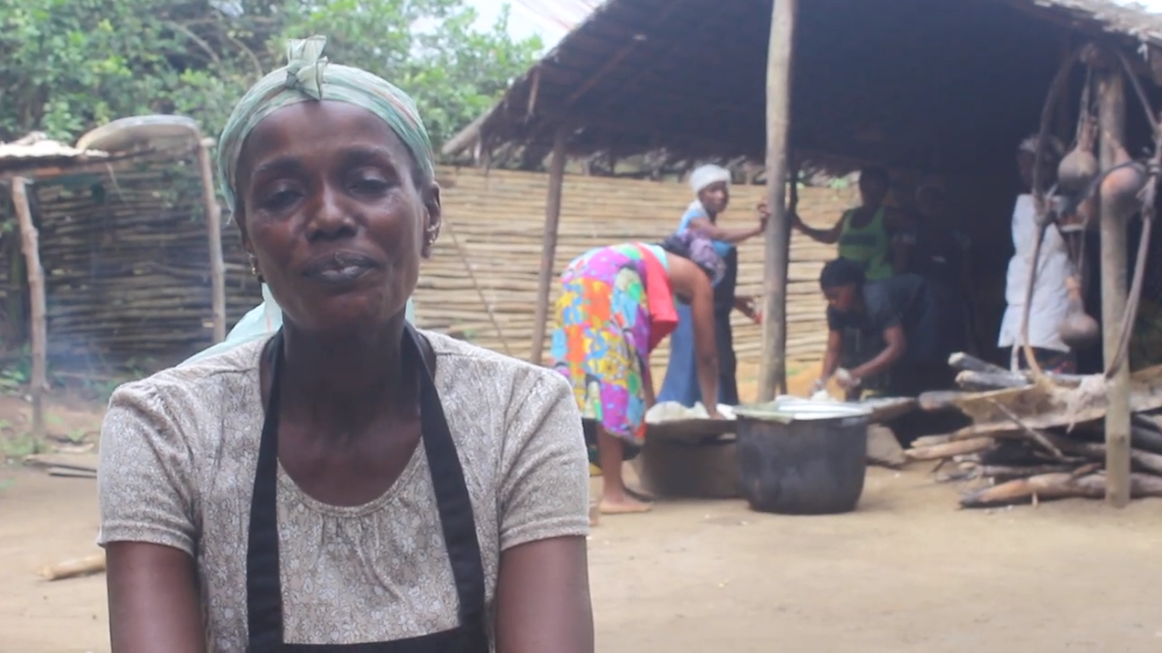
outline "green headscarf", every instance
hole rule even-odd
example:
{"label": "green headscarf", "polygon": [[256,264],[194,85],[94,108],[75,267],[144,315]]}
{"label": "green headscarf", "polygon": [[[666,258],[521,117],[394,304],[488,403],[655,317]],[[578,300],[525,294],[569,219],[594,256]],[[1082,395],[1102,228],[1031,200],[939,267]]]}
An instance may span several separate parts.
{"label": "green headscarf", "polygon": [[434,157],[429,137],[412,99],[397,87],[379,77],[360,69],[330,63],[322,54],[326,41],[325,36],[313,36],[304,40],[290,40],[287,47],[287,65],[266,75],[247,92],[235,107],[221,135],[217,152],[219,173],[224,198],[231,209],[236,209],[235,177],[237,160],[246,137],[262,119],[278,109],[298,102],[328,100],[349,103],[366,109],[384,120],[408,148],[423,172],[430,176],[434,174]]}

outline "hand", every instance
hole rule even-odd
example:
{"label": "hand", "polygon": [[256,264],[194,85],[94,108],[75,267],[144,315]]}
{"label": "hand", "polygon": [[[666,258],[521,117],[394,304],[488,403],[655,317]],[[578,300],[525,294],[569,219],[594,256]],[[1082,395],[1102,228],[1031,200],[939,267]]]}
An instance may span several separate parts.
{"label": "hand", "polygon": [[838,383],[844,390],[849,391],[853,390],[860,385],[860,379],[850,371],[845,369],[841,369],[836,372],[836,379]]}
{"label": "hand", "polygon": [[707,408],[708,418],[714,420],[720,420],[727,419],[723,415],[719,413],[716,407],[711,408]]}
{"label": "hand", "polygon": [[765,223],[765,221],[769,218],[771,214],[766,197],[759,202],[756,208],[761,222]]}
{"label": "hand", "polygon": [[817,393],[826,390],[827,380],[822,378],[815,381],[812,386],[812,393]]}

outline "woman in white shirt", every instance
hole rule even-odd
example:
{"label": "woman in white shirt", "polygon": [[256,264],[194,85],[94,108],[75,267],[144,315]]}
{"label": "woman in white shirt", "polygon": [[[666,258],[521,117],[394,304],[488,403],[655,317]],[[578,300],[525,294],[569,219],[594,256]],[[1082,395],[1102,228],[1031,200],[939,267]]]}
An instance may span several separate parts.
{"label": "woman in white shirt", "polygon": [[[1028,340],[1039,366],[1046,371],[1069,373],[1075,371],[1075,359],[1070,349],[1061,339],[1057,330],[1067,314],[1068,302],[1066,282],[1072,271],[1067,245],[1058,230],[1051,228],[1045,230],[1040,253],[1028,320]],[[1017,157],[1018,169],[1026,192],[1017,197],[1012,219],[1014,253],[1009,263],[1006,282],[1007,309],[1002,320],[998,342],[999,347],[1010,352],[1012,369],[1028,367],[1023,350],[1022,325],[1029,273],[1039,228],[1036,223],[1035,199],[1032,193],[1034,162],[1038,137],[1034,135],[1021,142]],[[1063,151],[1060,141],[1050,138],[1044,149],[1040,177],[1044,186],[1051,185]]]}

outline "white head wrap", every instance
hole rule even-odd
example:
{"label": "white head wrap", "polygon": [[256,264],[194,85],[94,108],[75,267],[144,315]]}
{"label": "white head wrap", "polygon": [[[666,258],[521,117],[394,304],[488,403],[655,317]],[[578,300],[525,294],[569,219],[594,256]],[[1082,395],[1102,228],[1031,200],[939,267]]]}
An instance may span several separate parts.
{"label": "white head wrap", "polygon": [[[1045,154],[1053,158],[1058,159],[1062,158],[1065,152],[1064,147],[1059,139],[1051,135],[1046,137],[1045,148]],[[1022,141],[1018,151],[1036,155],[1038,140],[1038,134],[1033,134]]]}
{"label": "white head wrap", "polygon": [[692,189],[696,195],[709,186],[715,183],[722,182],[729,184],[731,179],[730,172],[721,166],[710,164],[698,167],[691,174],[689,180]]}

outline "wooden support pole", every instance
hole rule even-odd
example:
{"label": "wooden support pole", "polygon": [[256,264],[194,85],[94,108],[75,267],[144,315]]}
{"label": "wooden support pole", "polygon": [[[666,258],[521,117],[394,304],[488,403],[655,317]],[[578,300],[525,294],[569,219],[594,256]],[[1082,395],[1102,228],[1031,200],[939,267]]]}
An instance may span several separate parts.
{"label": "wooden support pole", "polygon": [[46,294],[44,274],[39,255],[38,232],[32,220],[30,204],[28,198],[27,179],[16,177],[11,180],[12,199],[17,217],[27,272],[31,308],[30,331],[32,362],[30,389],[32,400],[32,434],[36,437],[42,437],[45,432],[45,417],[44,394],[46,389],[47,363]]}
{"label": "wooden support pole", "polygon": [[[1100,211],[1101,264],[1102,286],[1101,291],[1104,364],[1108,368],[1117,352],[1119,336],[1127,305],[1127,246],[1126,219],[1117,211],[1112,198],[1102,197]],[[1129,401],[1129,365],[1124,363],[1109,381],[1107,389],[1108,407],[1104,424],[1106,447],[1106,498],[1108,503],[1119,508],[1127,505],[1130,499],[1130,450],[1131,416]],[[1122,71],[1114,66],[1109,66],[1100,72],[1098,87],[1099,121],[1101,138],[1100,161],[1103,171],[1116,164],[1116,148],[1125,142],[1125,91]]]}
{"label": "wooden support pole", "polygon": [[563,181],[566,159],[566,143],[568,132],[563,126],[556,133],[551,158],[549,184],[546,205],[542,255],[538,280],[538,292],[530,361],[538,365],[542,363],[550,296],[558,234],[562,195]]}
{"label": "wooden support pole", "polygon": [[221,214],[214,189],[214,178],[208,148],[205,141],[199,140],[197,155],[201,171],[203,202],[206,217],[211,283],[213,338],[215,344],[223,341],[226,336],[225,284],[225,270],[221,236]]}
{"label": "wooden support pole", "polygon": [[770,401],[779,393],[786,391],[786,308],[790,226],[786,208],[785,187],[790,116],[791,73],[794,29],[798,0],[774,0],[768,50],[766,115],[767,144],[766,169],[768,204],[771,211],[765,234],[765,289],[762,334],[763,338],[760,374],[759,401]]}

